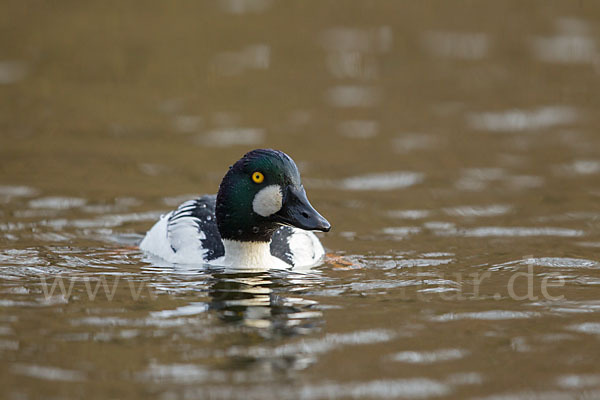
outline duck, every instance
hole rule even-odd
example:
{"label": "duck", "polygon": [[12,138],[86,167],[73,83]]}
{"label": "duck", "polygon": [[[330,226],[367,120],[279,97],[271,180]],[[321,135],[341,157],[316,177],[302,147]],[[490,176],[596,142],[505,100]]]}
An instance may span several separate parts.
{"label": "duck", "polygon": [[206,195],[184,202],[176,209],[162,216],[147,233],[139,245],[140,249],[170,263],[185,264],[202,264],[230,268],[290,269],[316,266],[324,259],[325,251],[315,231],[328,232],[332,226],[309,202],[297,166],[290,156],[281,151],[270,149],[257,149],[249,152],[231,166],[221,181],[217,195]]}

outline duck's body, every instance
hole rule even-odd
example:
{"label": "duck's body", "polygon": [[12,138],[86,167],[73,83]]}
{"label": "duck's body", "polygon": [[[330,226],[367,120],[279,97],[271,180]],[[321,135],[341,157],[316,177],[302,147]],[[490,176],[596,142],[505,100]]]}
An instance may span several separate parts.
{"label": "duck's body", "polygon": [[141,249],[160,257],[169,262],[191,264],[198,263],[237,268],[277,268],[306,267],[318,264],[324,255],[324,249],[316,235],[308,230],[329,231],[330,224],[308,203],[295,163],[284,153],[273,150],[253,150],[233,165],[223,179],[217,196],[205,196],[185,202],[175,210],[163,216],[146,235],[140,245]]}
{"label": "duck's body", "polygon": [[216,195],[206,195],[194,200],[188,201],[180,205],[177,209],[162,216],[146,235],[140,245],[141,249],[151,253],[169,262],[182,264],[199,263],[225,267],[240,266],[267,266],[271,268],[288,268],[296,266],[303,267],[317,265],[324,255],[324,249],[316,235],[311,232],[288,226],[282,226],[275,231],[270,242],[245,242],[222,239],[219,232],[215,214]]}

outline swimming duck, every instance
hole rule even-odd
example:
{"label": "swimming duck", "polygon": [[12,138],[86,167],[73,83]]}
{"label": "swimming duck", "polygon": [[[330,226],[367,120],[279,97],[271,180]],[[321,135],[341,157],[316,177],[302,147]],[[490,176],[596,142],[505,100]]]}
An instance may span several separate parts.
{"label": "swimming duck", "polygon": [[269,149],[258,149],[247,153],[230,168],[222,180],[217,195],[207,195],[183,203],[175,210],[163,216],[148,232],[140,244],[140,248],[169,262],[189,264],[203,263],[218,266],[240,268],[277,268],[306,267],[318,264],[324,255],[324,249],[316,235],[312,231],[330,231],[330,223],[314,209],[307,198],[296,164],[288,155],[280,151]]}

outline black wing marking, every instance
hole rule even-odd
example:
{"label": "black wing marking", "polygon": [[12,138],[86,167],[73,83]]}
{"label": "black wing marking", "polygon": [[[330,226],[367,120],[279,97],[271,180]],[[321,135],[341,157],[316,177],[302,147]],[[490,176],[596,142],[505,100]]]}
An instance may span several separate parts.
{"label": "black wing marking", "polygon": [[167,234],[169,241],[174,252],[178,251],[185,247],[192,246],[196,247],[200,250],[204,251],[204,261],[209,261],[220,257],[224,255],[224,247],[217,227],[215,213],[216,195],[206,195],[195,200],[191,200],[184,203],[176,210],[173,212],[168,221]]}
{"label": "black wing marking", "polygon": [[288,238],[293,234],[293,228],[286,226],[282,226],[274,233],[270,247],[271,254],[276,257],[293,266],[294,265],[293,255],[289,243]]}

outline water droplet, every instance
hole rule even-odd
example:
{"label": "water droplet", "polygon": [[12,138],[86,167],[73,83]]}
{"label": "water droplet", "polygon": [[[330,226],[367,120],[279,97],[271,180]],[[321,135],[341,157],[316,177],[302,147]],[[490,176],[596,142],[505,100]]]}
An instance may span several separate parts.
{"label": "water droplet", "polygon": [[207,218],[207,221],[211,221],[212,220],[212,216],[207,216],[206,220]]}

